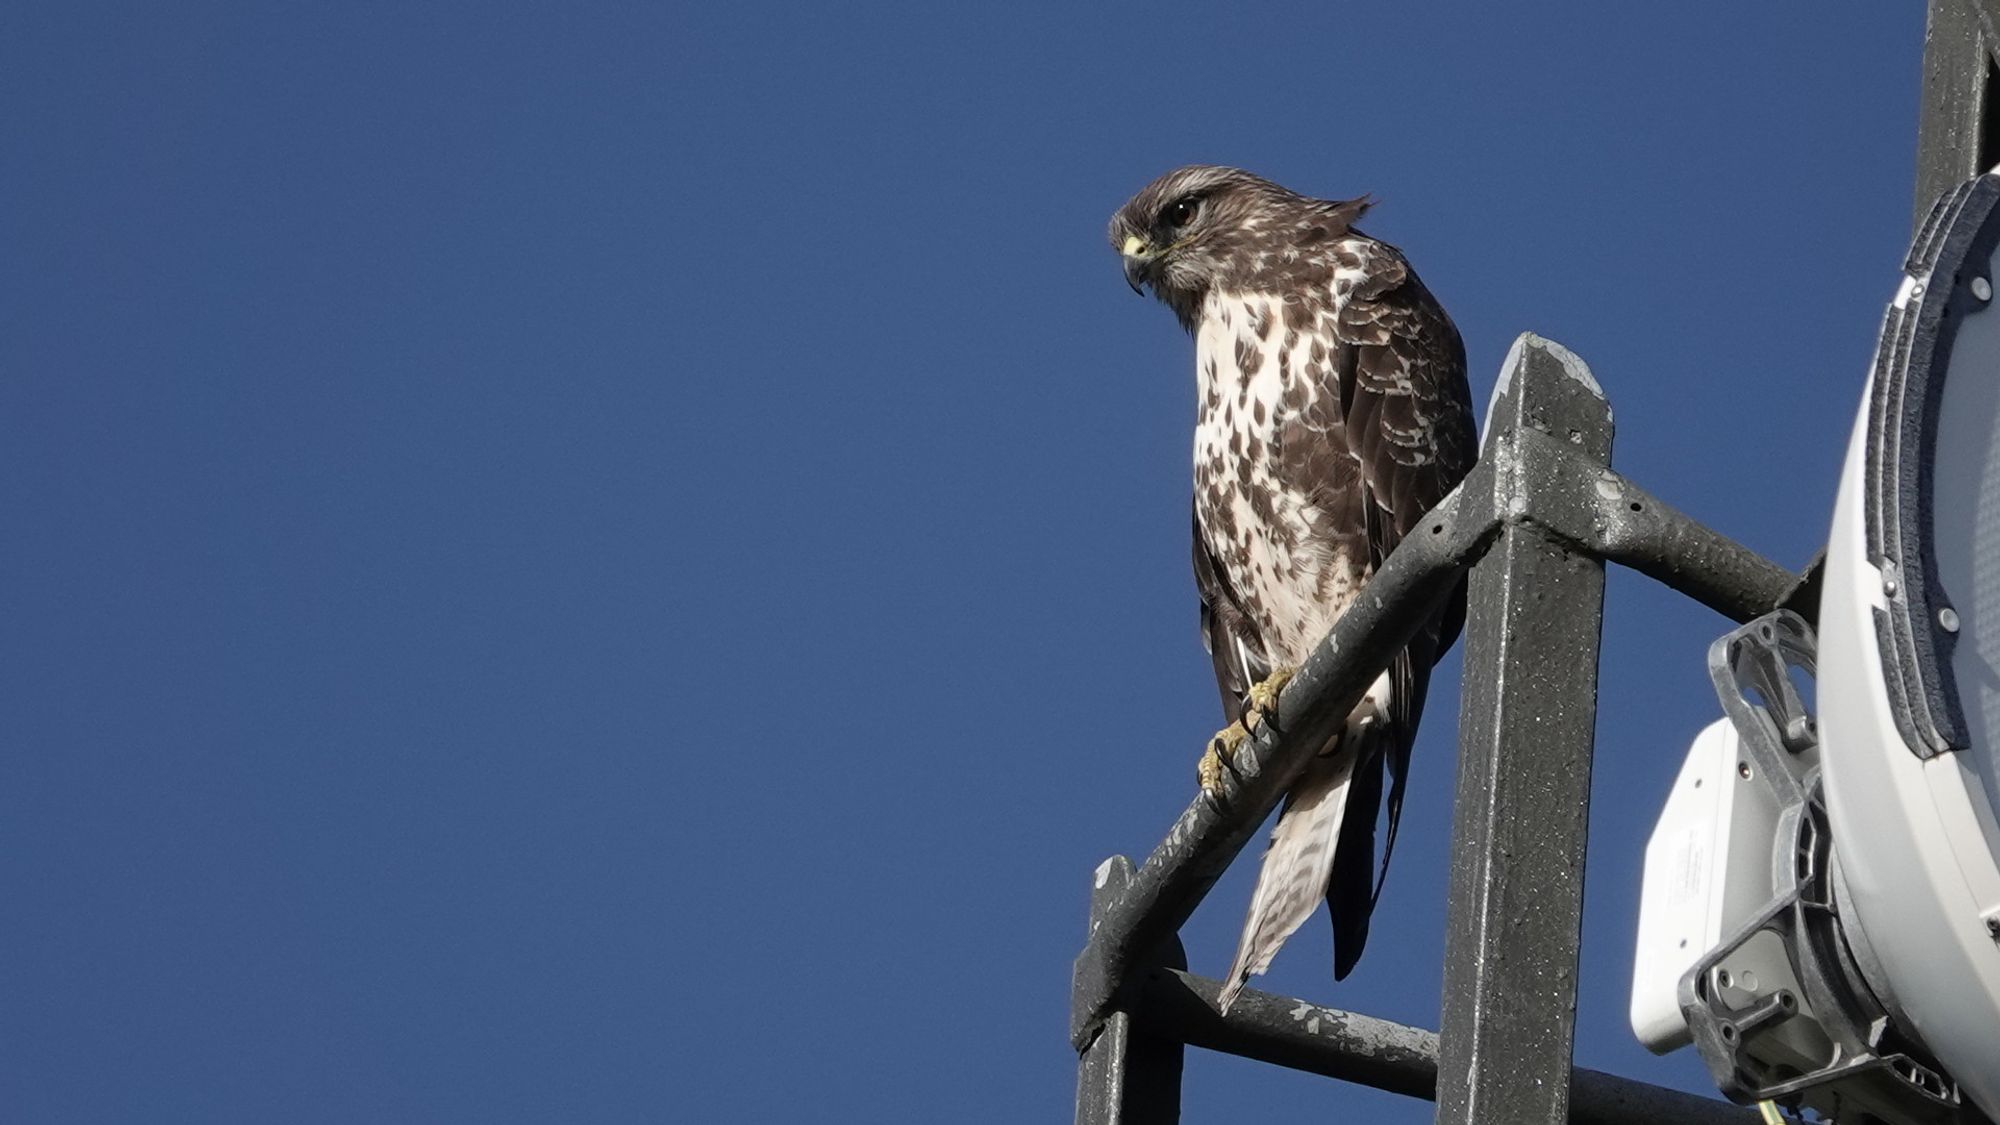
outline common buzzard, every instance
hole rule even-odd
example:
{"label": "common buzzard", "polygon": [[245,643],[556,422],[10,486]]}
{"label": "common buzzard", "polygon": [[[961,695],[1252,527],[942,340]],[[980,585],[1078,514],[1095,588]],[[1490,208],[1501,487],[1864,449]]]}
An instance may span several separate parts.
{"label": "common buzzard", "polygon": [[[1304,197],[1241,169],[1192,165],[1169,173],[1139,191],[1112,219],[1109,233],[1134,291],[1151,290],[1195,337],[1198,417],[1194,441],[1193,563],[1201,602],[1200,622],[1230,724],[1211,742],[1198,770],[1205,790],[1214,792],[1233,752],[1397,542],[1470,471],[1477,447],[1461,340],[1452,322],[1397,249],[1354,229],[1371,200],[1326,201]],[[1386,767],[1389,779],[1383,873],[1393,846],[1410,756],[1432,664],[1455,638],[1463,611],[1462,593],[1413,637],[1290,791],[1272,837],[1221,1002],[1225,1012],[1250,975],[1264,972],[1279,948],[1325,897],[1334,923],[1336,980],[1348,974],[1361,952],[1381,883],[1373,855]]]}

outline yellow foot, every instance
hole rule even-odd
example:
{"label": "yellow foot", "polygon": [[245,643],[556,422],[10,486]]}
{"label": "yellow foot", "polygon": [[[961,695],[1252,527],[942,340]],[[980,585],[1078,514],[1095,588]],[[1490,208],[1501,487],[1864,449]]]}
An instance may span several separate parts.
{"label": "yellow foot", "polygon": [[1211,797],[1219,797],[1223,775],[1234,770],[1229,760],[1249,736],[1247,729],[1240,721],[1218,732],[1209,742],[1198,763],[1197,774],[1203,793]]}
{"label": "yellow foot", "polygon": [[1251,686],[1247,694],[1247,705],[1243,722],[1247,730],[1254,730],[1274,714],[1280,693],[1295,673],[1292,668],[1278,668],[1267,677]]}

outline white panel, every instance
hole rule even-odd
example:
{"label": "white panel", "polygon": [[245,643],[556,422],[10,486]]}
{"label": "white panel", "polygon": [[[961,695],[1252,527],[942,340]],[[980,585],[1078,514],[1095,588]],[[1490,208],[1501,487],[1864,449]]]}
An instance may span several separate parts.
{"label": "white panel", "polygon": [[[1933,456],[1932,552],[1945,590],[1961,626],[1952,666],[1975,751],[1969,764],[1977,772],[1990,802],[1998,793],[1992,752],[2000,726],[2000,605],[2000,310],[1993,309],[1991,281],[1979,291],[1989,294],[1984,310],[1964,317],[1957,334],[1945,383]],[[1990,262],[1983,267],[1989,280],[1993,275]]]}
{"label": "white panel", "polygon": [[1937,791],[1968,775],[1951,756],[1933,761],[1929,770],[1901,739],[1892,718],[1872,612],[1883,604],[1882,575],[1867,557],[1864,521],[1867,396],[1850,445],[1834,517],[1820,616],[1817,691],[1828,815],[1856,916],[1844,921],[1863,928],[1893,987],[1895,1001],[1963,1090],[1990,1114],[2000,1108],[2000,951],[1986,932],[1978,902],[1960,871],[1957,845],[1969,844],[1990,864],[1980,835],[1965,836],[1965,801],[1940,803]]}

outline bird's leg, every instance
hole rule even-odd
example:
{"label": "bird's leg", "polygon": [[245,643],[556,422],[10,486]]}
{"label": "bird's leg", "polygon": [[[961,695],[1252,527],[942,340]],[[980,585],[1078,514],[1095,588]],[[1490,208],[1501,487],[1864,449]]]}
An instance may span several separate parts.
{"label": "bird's leg", "polygon": [[1246,730],[1253,731],[1274,717],[1279,695],[1294,674],[1294,669],[1281,667],[1275,670],[1263,680],[1252,685],[1247,694],[1247,702],[1243,722]]}
{"label": "bird's leg", "polygon": [[1249,735],[1245,726],[1240,720],[1223,729],[1211,738],[1198,763],[1197,772],[1201,790],[1210,797],[1218,797],[1225,772],[1234,772],[1230,760]]}

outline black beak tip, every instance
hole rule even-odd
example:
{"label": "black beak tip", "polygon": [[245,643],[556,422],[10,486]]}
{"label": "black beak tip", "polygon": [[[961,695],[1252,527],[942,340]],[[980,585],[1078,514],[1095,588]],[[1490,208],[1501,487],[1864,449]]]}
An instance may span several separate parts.
{"label": "black beak tip", "polygon": [[1124,275],[1128,285],[1135,294],[1143,296],[1144,292],[1142,285],[1145,271],[1145,263],[1140,259],[1127,257],[1124,261]]}

